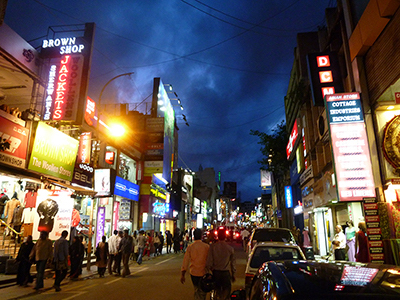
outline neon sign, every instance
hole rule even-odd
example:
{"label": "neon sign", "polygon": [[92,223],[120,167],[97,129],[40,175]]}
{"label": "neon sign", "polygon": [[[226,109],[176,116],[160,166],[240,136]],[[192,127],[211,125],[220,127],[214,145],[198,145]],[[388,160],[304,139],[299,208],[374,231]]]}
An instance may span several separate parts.
{"label": "neon sign", "polygon": [[328,95],[326,98],[326,106],[331,134],[332,149],[333,153],[339,200],[342,201],[359,201],[366,197],[375,197],[375,187],[372,172],[367,136],[361,106],[361,102],[359,93],[345,93],[341,94]]}
{"label": "neon sign", "polygon": [[328,95],[343,91],[343,88],[338,58],[336,53],[332,52],[327,53],[323,53],[309,54],[307,57],[308,60],[309,74],[314,105],[319,106],[323,106],[324,102],[324,97]]}
{"label": "neon sign", "polygon": [[46,92],[47,92],[47,96],[45,100],[45,110],[43,118],[45,120],[50,120],[51,114],[51,110],[53,102],[53,96],[55,88],[56,69],[56,65],[52,65],[50,68],[49,73],[49,77]]}
{"label": "neon sign", "polygon": [[54,120],[58,120],[62,117],[64,110],[65,105],[64,104],[65,100],[66,87],[68,76],[68,65],[70,56],[66,55],[64,59],[65,60],[61,60],[61,68],[59,72],[56,93],[55,105],[53,117]]}
{"label": "neon sign", "polygon": [[289,159],[295,145],[298,137],[299,135],[297,123],[297,120],[296,120],[293,127],[292,131],[289,137],[289,141],[286,148],[287,155],[287,159]]}
{"label": "neon sign", "polygon": [[69,37],[65,38],[62,38],[43,40],[42,46],[43,50],[45,48],[49,48],[60,47],[60,52],[58,52],[62,55],[67,54],[80,53],[84,50],[85,46],[82,44],[76,44],[76,37]]}
{"label": "neon sign", "polygon": [[293,207],[293,203],[292,190],[291,186],[285,186],[285,198],[286,206],[287,208],[291,208]]}

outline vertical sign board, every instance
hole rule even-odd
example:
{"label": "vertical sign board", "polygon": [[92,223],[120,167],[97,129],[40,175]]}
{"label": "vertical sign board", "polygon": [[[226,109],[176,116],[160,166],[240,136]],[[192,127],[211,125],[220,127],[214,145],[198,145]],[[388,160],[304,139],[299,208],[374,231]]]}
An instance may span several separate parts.
{"label": "vertical sign board", "polygon": [[297,120],[296,120],[292,129],[286,149],[287,159],[289,160],[290,157],[297,143],[298,138],[299,136],[298,125]]}
{"label": "vertical sign board", "polygon": [[262,189],[267,190],[271,190],[272,188],[272,174],[270,171],[264,170],[261,169],[260,172],[261,181],[261,185]]}
{"label": "vertical sign board", "polygon": [[102,238],[103,234],[104,236],[105,224],[105,207],[100,207],[98,208],[97,217],[97,221],[96,236],[95,247],[97,247],[98,243],[101,242]]}
{"label": "vertical sign board", "polygon": [[331,140],[335,170],[339,201],[362,201],[364,197],[375,197],[375,187],[373,177],[367,138],[364,122],[360,97],[360,93],[344,93],[340,94],[326,95],[326,108],[330,130]]}
{"label": "vertical sign board", "polygon": [[[41,53],[41,57],[50,61],[47,73],[47,86],[43,104],[43,121],[66,121],[75,124],[82,124],[87,102],[87,92],[91,60],[94,31],[94,23],[86,23],[84,28],[76,30],[76,26],[70,30],[64,30],[62,37],[51,28],[49,28],[51,38],[46,39],[42,41]],[[83,37],[68,36],[77,31],[83,31]]]}
{"label": "vertical sign board", "polygon": [[285,197],[286,207],[288,208],[292,208],[293,206],[293,202],[292,187],[290,186],[285,186]]}
{"label": "vertical sign board", "polygon": [[325,53],[315,53],[307,55],[308,68],[314,105],[315,106],[324,106],[324,97],[329,94],[339,93],[344,91],[342,81],[337,53],[333,52],[329,52]]}
{"label": "vertical sign board", "polygon": [[364,212],[366,225],[367,229],[368,245],[371,262],[376,263],[383,264],[384,262],[383,244],[382,237],[382,232],[380,226],[380,221],[377,201],[376,197],[369,197],[364,199]]}

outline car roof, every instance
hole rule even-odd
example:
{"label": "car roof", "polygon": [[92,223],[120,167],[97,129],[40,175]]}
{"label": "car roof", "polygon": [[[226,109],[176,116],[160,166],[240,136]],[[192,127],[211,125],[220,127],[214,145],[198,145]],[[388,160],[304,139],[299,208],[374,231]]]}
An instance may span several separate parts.
{"label": "car roof", "polygon": [[271,275],[281,288],[279,294],[288,296],[293,295],[302,296],[306,296],[310,299],[325,295],[326,299],[330,299],[330,296],[335,297],[342,295],[356,294],[362,296],[364,293],[370,295],[394,295],[400,298],[400,267],[387,265],[355,263],[349,262],[332,262],[310,261],[285,261],[275,262],[271,261],[263,264],[258,273],[264,276]]}

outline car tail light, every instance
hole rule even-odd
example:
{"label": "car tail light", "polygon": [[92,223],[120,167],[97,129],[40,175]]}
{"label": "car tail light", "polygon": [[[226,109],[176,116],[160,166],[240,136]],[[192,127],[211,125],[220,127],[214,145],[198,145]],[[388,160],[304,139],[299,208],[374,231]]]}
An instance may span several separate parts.
{"label": "car tail light", "polygon": [[253,274],[246,274],[245,277],[245,284],[246,286],[251,284],[251,282],[254,276]]}
{"label": "car tail light", "polygon": [[217,237],[217,233],[218,233],[216,229],[214,232],[215,237],[216,235]]}
{"label": "car tail light", "polygon": [[239,233],[236,233],[236,237],[239,237]]}
{"label": "car tail light", "polygon": [[226,231],[226,235],[229,235],[229,231],[227,229]]}

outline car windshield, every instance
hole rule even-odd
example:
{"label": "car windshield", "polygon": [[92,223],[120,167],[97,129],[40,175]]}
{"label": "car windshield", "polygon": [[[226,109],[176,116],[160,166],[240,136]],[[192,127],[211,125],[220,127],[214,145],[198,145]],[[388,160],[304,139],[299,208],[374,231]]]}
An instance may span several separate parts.
{"label": "car windshield", "polygon": [[267,230],[256,230],[254,233],[253,240],[258,242],[265,241],[285,242],[286,243],[291,242],[295,243],[294,237],[293,236],[290,231],[284,230],[277,230],[269,229]]}
{"label": "car windshield", "polygon": [[274,260],[272,261],[281,260],[298,260],[302,259],[298,249],[289,247],[279,247],[261,246],[256,248],[252,257],[250,264],[250,268],[259,268],[264,262]]}

